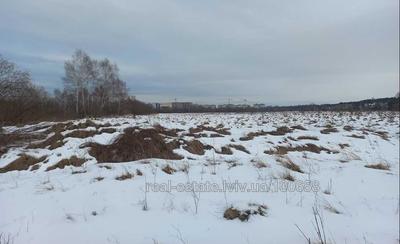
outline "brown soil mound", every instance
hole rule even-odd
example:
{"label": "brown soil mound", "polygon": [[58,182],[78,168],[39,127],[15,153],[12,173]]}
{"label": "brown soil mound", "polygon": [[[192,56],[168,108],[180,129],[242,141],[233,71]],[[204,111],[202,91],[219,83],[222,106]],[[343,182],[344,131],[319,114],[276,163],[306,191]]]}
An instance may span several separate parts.
{"label": "brown soil mound", "polygon": [[249,204],[249,206],[255,206],[258,208],[255,210],[250,209],[246,210],[239,210],[235,208],[231,207],[225,210],[224,214],[224,218],[230,220],[236,219],[237,218],[243,222],[244,221],[248,221],[251,215],[258,215],[265,216],[266,214],[267,207],[263,205],[253,204]]}
{"label": "brown soil mound", "polygon": [[121,181],[133,178],[134,176],[135,175],[129,172],[127,172],[121,175],[116,177],[115,179]]}
{"label": "brown soil mound", "polygon": [[172,174],[176,172],[176,170],[168,165],[166,165],[163,169],[162,167],[162,171],[166,173],[167,174]]}
{"label": "brown soil mound", "polygon": [[228,128],[223,128],[223,125],[220,125],[215,128],[210,126],[207,126],[201,125],[195,128],[191,128],[189,129],[189,133],[192,134],[199,133],[205,131],[210,131],[215,132],[219,134],[226,135],[231,135]]}
{"label": "brown soil mound", "polygon": [[389,164],[379,163],[377,164],[373,164],[365,165],[366,168],[369,168],[381,170],[390,170],[390,166]]}
{"label": "brown soil mound", "polygon": [[348,125],[347,125],[343,127],[344,130],[349,132],[353,130],[353,127]]}
{"label": "brown soil mound", "polygon": [[178,132],[184,131],[180,129],[167,129],[164,127],[158,124],[156,125],[154,125],[154,129],[159,133],[166,136],[172,137],[176,137],[178,136]]}
{"label": "brown soil mound", "polygon": [[235,144],[229,144],[228,146],[237,150],[244,152],[248,154],[250,154],[250,153],[244,146]]}
{"label": "brown soil mound", "polygon": [[306,128],[301,125],[294,125],[296,126],[291,126],[292,129],[304,130],[308,130]]}
{"label": "brown soil mound", "polygon": [[339,132],[338,129],[337,129],[333,127],[331,127],[323,129],[319,132],[322,134],[326,134],[335,133]]}
{"label": "brown soil mound", "polygon": [[4,167],[2,168],[0,168],[0,173],[4,173],[6,172],[18,170],[17,171],[25,170],[29,169],[29,167],[38,163],[44,160],[47,157],[36,158],[26,154],[22,154],[19,158],[10,163]]}
{"label": "brown soil mound", "polygon": [[83,165],[86,161],[85,159],[82,159],[75,156],[70,157],[72,158],[67,159],[63,159],[59,161],[59,162],[54,165],[47,168],[46,171],[54,170],[54,169],[58,168],[62,169],[66,167],[64,166],[71,166],[78,167]]}
{"label": "brown soil mound", "polygon": [[109,134],[114,133],[116,132],[116,129],[114,128],[104,128],[100,130],[100,134],[103,133],[111,133]]}
{"label": "brown soil mound", "polygon": [[71,132],[66,135],[65,136],[65,137],[82,138],[86,138],[91,137],[97,134],[100,134],[96,131],[92,130],[89,131],[85,130],[75,130]]}
{"label": "brown soil mound", "polygon": [[363,135],[359,135],[353,134],[348,136],[349,137],[351,137],[359,139],[365,139],[365,136]]}
{"label": "brown soil mound", "polygon": [[191,140],[193,141],[186,142],[186,144],[183,148],[189,152],[193,154],[202,155],[204,155],[205,151],[205,147],[204,146],[200,141],[196,140]]}
{"label": "brown soil mound", "polygon": [[268,134],[268,132],[263,131],[259,131],[257,132],[251,132],[246,135],[247,136],[241,137],[238,139],[241,141],[247,141],[252,140],[256,137],[260,136],[264,136]]}
{"label": "brown soil mound", "polygon": [[33,141],[41,140],[45,138],[47,136],[43,133],[31,133],[17,132],[13,132],[15,133],[10,133],[6,134],[0,133],[0,157],[8,151],[9,147],[16,146],[22,146],[30,143]]}
{"label": "brown soil mound", "polygon": [[64,138],[60,132],[56,132],[54,135],[41,142],[29,145],[27,148],[30,149],[44,148],[49,147],[50,150],[63,146],[64,144],[63,140]]}
{"label": "brown soil mound", "polygon": [[227,155],[231,155],[233,154],[232,150],[228,147],[227,146],[223,146],[220,151],[217,151],[217,153]]}
{"label": "brown soil mound", "polygon": [[99,163],[104,162],[127,162],[150,158],[173,159],[182,159],[182,157],[172,152],[180,143],[178,142],[165,143],[164,137],[159,134],[157,130],[153,129],[146,129],[138,131],[134,126],[125,130],[123,134],[111,145],[103,145],[95,143],[87,144],[92,148],[88,151],[90,155],[96,158]]}
{"label": "brown soil mound", "polygon": [[282,136],[288,133],[290,133],[294,130],[286,126],[283,126],[278,128],[274,131],[272,131],[268,132],[269,135],[278,136]]}
{"label": "brown soil mound", "polygon": [[302,152],[306,151],[315,153],[319,154],[322,151],[324,151],[328,153],[338,153],[335,151],[333,151],[324,147],[320,147],[315,145],[316,144],[307,143],[309,144],[297,146],[291,147],[293,146],[278,146],[271,150],[267,150],[263,152],[271,155],[275,154],[282,155],[288,154],[286,153],[291,152],[297,151],[298,152]]}
{"label": "brown soil mound", "polygon": [[318,141],[319,140],[318,137],[312,136],[301,136],[297,137],[297,140],[313,140]]}

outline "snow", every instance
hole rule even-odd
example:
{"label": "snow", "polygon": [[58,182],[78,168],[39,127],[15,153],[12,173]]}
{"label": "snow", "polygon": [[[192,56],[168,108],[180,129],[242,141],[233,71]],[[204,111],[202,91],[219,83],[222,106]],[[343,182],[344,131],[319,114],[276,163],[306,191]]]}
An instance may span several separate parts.
{"label": "snow", "polygon": [[[13,171],[0,174],[0,234],[11,237],[14,243],[189,243],[307,243],[296,225],[313,241],[317,241],[314,223],[313,206],[318,209],[323,218],[328,243],[399,243],[399,113],[314,113],[286,112],[288,113],[224,114],[165,114],[131,117],[107,118],[92,120],[98,124],[111,123],[118,132],[98,134],[90,138],[66,138],[64,146],[54,149],[28,149],[21,147],[13,148],[0,158],[0,168],[6,165],[23,153],[38,157],[46,155],[48,162],[35,171]],[[111,144],[127,127],[149,128],[157,124],[170,129],[183,129],[181,136],[191,128],[206,123],[213,128],[222,123],[232,133],[223,137],[202,137],[198,140],[219,150],[223,145],[236,144],[245,146],[251,154],[233,149],[233,155],[218,154],[208,149],[204,155],[194,155],[181,148],[174,151],[185,158],[180,160],[146,159],[133,162],[97,164],[96,159],[88,154],[88,148],[80,148],[81,144],[88,142]],[[306,191],[232,192],[228,191],[208,192],[194,192],[199,198],[197,214],[192,191],[180,192],[174,190],[167,192],[146,191],[146,183],[170,184],[175,185],[189,183],[214,183],[221,187],[222,182],[257,183],[271,185],[289,182],[280,177],[288,171],[295,179],[294,184],[315,181],[319,186],[318,191]],[[286,156],[300,167],[305,173],[294,172],[285,168],[277,161],[278,157],[263,152],[279,145],[283,145],[297,145],[309,143],[328,148],[340,153],[289,152]],[[268,206],[266,216],[252,215],[246,223],[238,219],[228,220],[223,218],[224,210],[231,206],[240,209],[249,209],[250,203]],[[303,125],[307,130],[296,130],[283,136],[261,135],[247,142],[238,139],[250,132],[275,130],[279,126]],[[46,172],[47,167],[74,155],[88,160],[81,168],[67,167]],[[366,169],[365,164],[388,163],[391,170]],[[318,141],[309,140],[285,141],[288,136],[295,138],[306,135],[319,137]],[[319,133],[328,124],[332,124],[340,132],[327,134]],[[128,171],[135,176],[131,179],[119,181],[114,178]],[[21,128],[11,127],[5,128],[8,133],[22,128],[27,131],[38,125],[29,125]],[[161,171],[167,164],[178,171],[170,175]],[[366,127],[369,131],[363,140],[348,136],[353,134],[362,135]],[[388,140],[370,131],[388,131]],[[344,125],[352,125],[355,129],[350,132],[343,130]],[[257,168],[254,162],[263,162],[269,167]],[[339,145],[345,143],[350,146],[342,149]],[[147,198],[147,211],[142,209]],[[144,175],[138,175],[135,170],[140,170]],[[230,167],[232,162],[238,163],[235,167]],[[78,170],[87,172],[71,174]],[[186,141],[193,137],[183,136]],[[109,165],[111,169],[99,166]],[[103,176],[101,182],[95,179]],[[203,132],[211,135],[216,132]],[[182,170],[188,168],[187,174]]]}

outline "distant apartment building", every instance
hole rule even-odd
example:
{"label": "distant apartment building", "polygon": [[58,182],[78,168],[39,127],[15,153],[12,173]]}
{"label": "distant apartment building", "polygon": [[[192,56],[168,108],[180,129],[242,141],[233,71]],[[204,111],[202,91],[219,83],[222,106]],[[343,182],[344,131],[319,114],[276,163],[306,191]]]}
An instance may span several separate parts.
{"label": "distant apartment building", "polygon": [[173,112],[190,112],[193,106],[193,103],[189,102],[169,102],[165,103],[153,103],[151,104],[154,109],[158,111]]}
{"label": "distant apartment building", "polygon": [[253,104],[253,107],[257,109],[261,109],[266,107],[266,105],[261,103],[256,103],[258,104]]}

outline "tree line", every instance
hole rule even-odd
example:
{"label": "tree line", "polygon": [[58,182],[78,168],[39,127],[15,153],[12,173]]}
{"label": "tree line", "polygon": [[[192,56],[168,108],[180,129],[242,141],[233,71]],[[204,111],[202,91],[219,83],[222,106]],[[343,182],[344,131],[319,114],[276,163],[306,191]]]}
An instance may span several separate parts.
{"label": "tree line", "polygon": [[42,87],[35,85],[29,72],[19,69],[16,64],[8,60],[0,55],[0,124],[11,124],[31,122],[45,120],[59,120],[88,117],[99,116],[131,114],[144,114],[152,112],[151,107],[135,99],[130,98],[128,94],[128,89],[125,82],[120,78],[118,66],[106,58],[99,60],[91,58],[88,54],[81,50],[76,50],[70,60],[66,60],[64,64],[63,89],[57,89],[51,95]]}

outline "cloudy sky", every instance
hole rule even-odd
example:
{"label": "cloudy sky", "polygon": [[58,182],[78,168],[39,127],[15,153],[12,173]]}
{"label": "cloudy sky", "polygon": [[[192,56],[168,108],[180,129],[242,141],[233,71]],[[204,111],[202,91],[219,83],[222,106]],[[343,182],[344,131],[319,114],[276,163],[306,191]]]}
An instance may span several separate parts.
{"label": "cloudy sky", "polygon": [[249,1],[233,0],[0,0],[0,54],[18,64],[21,68],[29,70],[37,83],[51,90],[62,86],[63,62],[71,56],[75,49],[80,48],[96,58],[107,57],[119,65],[121,76],[127,83],[131,94],[145,101],[155,101],[188,100],[201,103],[220,103],[249,101],[277,105],[333,102],[392,96],[399,90],[399,0],[294,0],[290,1],[260,0]]}

